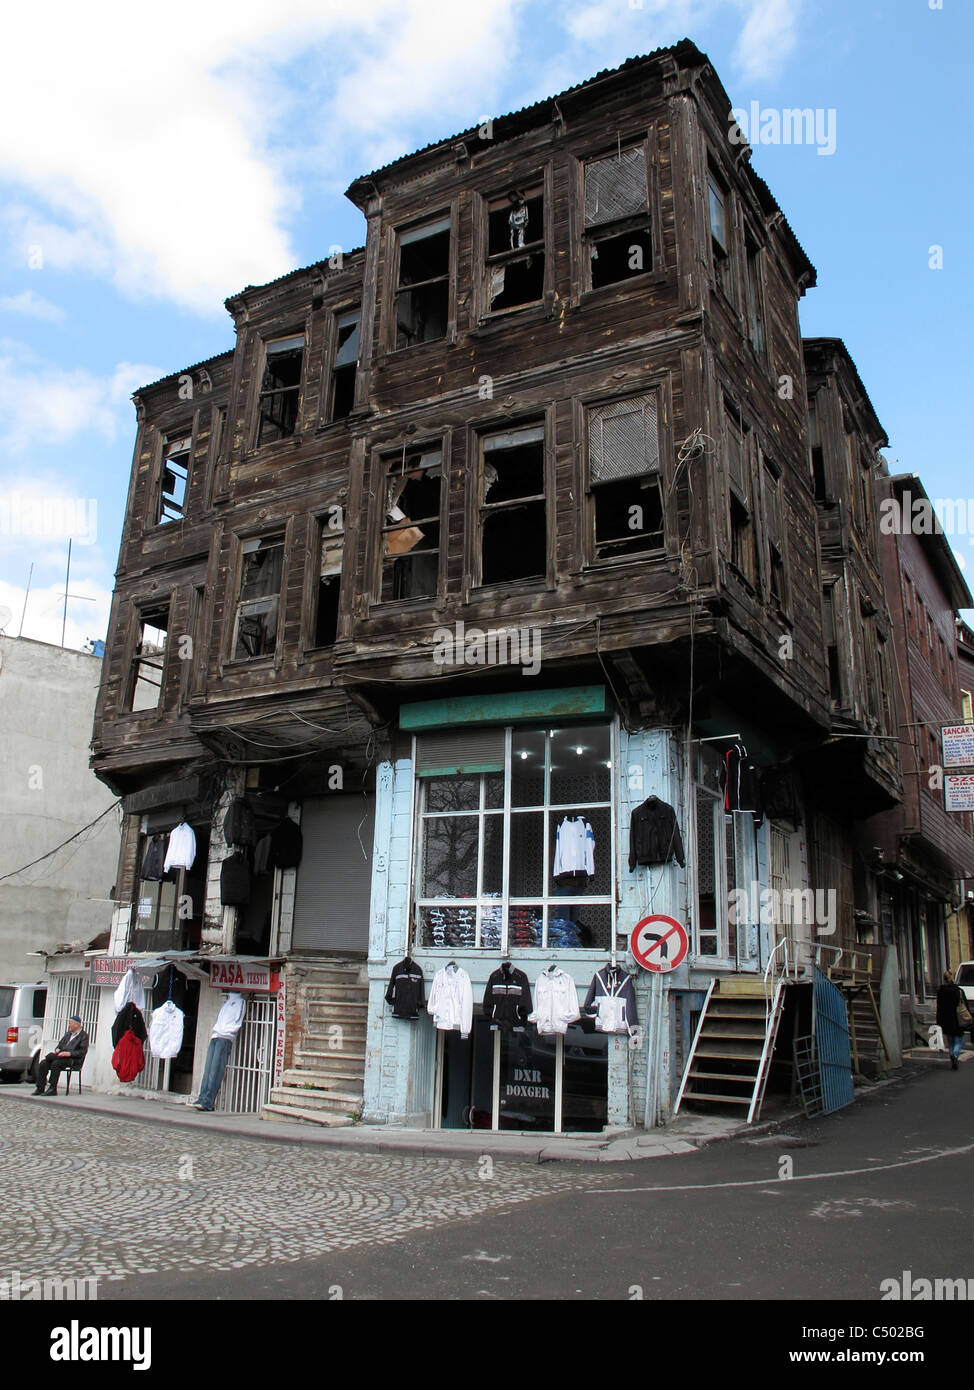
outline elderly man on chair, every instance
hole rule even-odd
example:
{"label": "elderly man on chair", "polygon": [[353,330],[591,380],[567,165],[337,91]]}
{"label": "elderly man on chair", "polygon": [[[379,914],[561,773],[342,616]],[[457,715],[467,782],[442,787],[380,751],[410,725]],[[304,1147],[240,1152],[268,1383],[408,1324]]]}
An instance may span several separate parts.
{"label": "elderly man on chair", "polygon": [[84,1059],[89,1045],[88,1034],[82,1029],[80,1016],[74,1015],[69,1018],[68,1031],[58,1043],[54,1051],[38,1062],[34,1095],[56,1095],[58,1079],[62,1070],[75,1066],[80,1066]]}

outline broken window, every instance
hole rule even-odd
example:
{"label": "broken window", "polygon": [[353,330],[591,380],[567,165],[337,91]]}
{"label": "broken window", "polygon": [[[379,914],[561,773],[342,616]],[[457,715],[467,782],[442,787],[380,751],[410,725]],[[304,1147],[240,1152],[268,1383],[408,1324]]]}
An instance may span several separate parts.
{"label": "broken window", "polygon": [[731,562],[738,572],[754,588],[758,588],[758,565],[754,526],[754,510],[752,506],[748,454],[751,432],[743,427],[735,408],[724,398],[724,425],[725,455],[730,495]]}
{"label": "broken window", "polygon": [[482,442],[480,513],[481,535],[481,582],[486,585],[546,576],[547,566],[547,531],[546,514],[544,425],[538,424],[484,437]]}
{"label": "broken window", "polygon": [[729,193],[711,168],[708,176],[709,206],[713,270],[715,282],[728,298],[733,298],[733,277],[729,206]]}
{"label": "broken window", "polygon": [[644,148],[640,145],[622,149],[610,156],[587,161],[584,166],[584,236],[585,258],[589,268],[589,286],[594,289],[623,281],[652,269],[652,241],[650,228],[647,171]]}
{"label": "broken window", "polygon": [[513,188],[503,197],[492,200],[488,205],[487,266],[487,304],[490,312],[497,312],[540,301],[543,297],[545,265],[544,234],[544,199],[541,189],[525,193]]}
{"label": "broken window", "polygon": [[294,433],[297,421],[305,337],[301,334],[268,342],[265,349],[265,363],[259,399],[258,445],[289,437]]}
{"label": "broken window", "polygon": [[760,274],[760,249],[748,235],[745,240],[746,258],[746,286],[748,334],[751,345],[756,354],[764,355],[765,337]]}
{"label": "broken window", "polygon": [[319,570],[314,643],[316,647],[330,646],[335,642],[337,635],[344,539],[344,535],[329,528],[325,521],[322,525],[319,558]]}
{"label": "broken window", "polygon": [[435,596],[438,590],[442,467],[442,451],[438,446],[407,450],[387,464],[385,487],[385,516],[382,531],[382,571],[380,591],[381,601]]}
{"label": "broken window", "polygon": [[821,442],[818,413],[818,398],[815,394],[808,402],[808,419],[810,450],[810,464],[815,500],[824,504],[830,500],[825,463],[824,451]]}
{"label": "broken window", "polygon": [[834,584],[823,588],[823,632],[826,650],[830,693],[830,697],[836,704],[841,705],[843,697],[841,663],[835,612]]}
{"label": "broken window", "polygon": [[589,411],[589,481],[594,503],[596,558],[603,559],[661,549],[664,544],[664,515],[659,443],[658,398],[654,392],[601,405]]}
{"label": "broken window", "polygon": [[399,261],[398,284],[395,302],[396,326],[396,349],[444,338],[447,332],[449,309],[450,218],[443,217],[431,222],[399,233]]}
{"label": "broken window", "polygon": [[132,711],[155,709],[160,703],[169,620],[169,604],[166,604],[140,610],[135,648],[131,663],[128,708]]}
{"label": "broken window", "polygon": [[336,326],[336,344],[332,375],[331,409],[330,416],[332,421],[344,419],[351,413],[354,403],[357,363],[359,347],[360,312],[356,310],[339,315]]}
{"label": "broken window", "polygon": [[782,521],[781,483],[779,475],[769,461],[764,460],[765,529],[768,543],[768,580],[770,597],[781,609],[786,606],[784,563],[784,548]]}
{"label": "broken window", "polygon": [[242,570],[233,645],[233,660],[245,660],[272,654],[276,648],[284,549],[283,535],[246,540],[242,544]]}
{"label": "broken window", "polygon": [[163,452],[163,462],[159,509],[157,520],[159,524],[184,519],[186,512],[186,500],[191,453],[191,435],[165,440]]}

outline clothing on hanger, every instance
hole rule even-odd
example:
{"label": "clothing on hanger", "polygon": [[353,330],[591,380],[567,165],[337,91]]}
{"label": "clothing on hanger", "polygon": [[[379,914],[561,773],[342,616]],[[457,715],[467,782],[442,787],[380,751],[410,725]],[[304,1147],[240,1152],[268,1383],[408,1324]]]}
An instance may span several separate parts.
{"label": "clothing on hanger", "polygon": [[424,993],[424,977],[421,967],[407,955],[393,967],[385,997],[386,1002],[392,1007],[393,1017],[410,1021],[417,1020],[425,1002]]}
{"label": "clothing on hanger", "polygon": [[596,1032],[634,1034],[638,1022],[633,977],[621,968],[609,963],[596,973],[590,984],[583,1008],[584,1013],[595,1018]]}
{"label": "clothing on hanger", "polygon": [[251,889],[250,869],[246,854],[242,851],[235,851],[222,862],[220,880],[221,902],[224,906],[244,906],[249,902]]}
{"label": "clothing on hanger", "polygon": [[450,1031],[458,1030],[463,1038],[469,1037],[472,1025],[472,1009],[473,1005],[471,980],[466,971],[452,962],[435,973],[426,1010],[433,1018],[437,1030]]}
{"label": "clothing on hanger", "polygon": [[632,812],[630,822],[629,870],[633,871],[637,865],[653,865],[666,863],[675,857],[680,867],[685,866],[684,849],[676,814],[672,806],[653,795],[649,797]]}
{"label": "clothing on hanger", "polygon": [[556,878],[563,874],[583,873],[591,877],[595,874],[594,856],[595,838],[591,825],[582,815],[573,818],[565,817],[557,829],[553,873]]}
{"label": "clothing on hanger", "polygon": [[483,1010],[492,1030],[523,1032],[532,1008],[530,983],[526,974],[507,960],[489,976],[483,1000]]}
{"label": "clothing on hanger", "polygon": [[149,1049],[154,1057],[162,1059],[172,1059],[181,1051],[184,1029],[184,1014],[170,999],[153,1011],[148,1034]]}
{"label": "clothing on hanger", "polygon": [[142,880],[151,881],[158,881],[163,878],[165,871],[166,845],[166,837],[161,834],[155,834],[149,841],[143,861],[140,876]]}
{"label": "clothing on hanger", "polygon": [[126,972],[115,991],[114,996],[115,1009],[117,1014],[128,1002],[133,1002],[139,1010],[144,1010],[145,1004],[145,992],[141,980],[135,973],[134,969],[129,968]]}
{"label": "clothing on hanger", "polygon": [[770,819],[790,822],[795,830],[802,824],[800,805],[795,778],[791,769],[785,766],[767,766],[760,771],[760,786],[761,802],[763,813]]}
{"label": "clothing on hanger", "polygon": [[121,1037],[114,1049],[112,1057],[112,1065],[120,1081],[131,1082],[143,1071],[145,1064],[143,1043],[130,1028]]}
{"label": "clothing on hanger", "polygon": [[117,1014],[111,1029],[112,1045],[116,1045],[127,1031],[131,1030],[139,1040],[145,1042],[147,1035],[146,1027],[143,1014],[138,1006],[134,1002],[128,1001]]}
{"label": "clothing on hanger", "polygon": [[254,815],[252,809],[243,797],[234,797],[229,806],[223,824],[223,835],[228,846],[235,846],[253,848],[256,841],[256,832]]}
{"label": "clothing on hanger", "polygon": [[191,826],[182,820],[170,834],[164,865],[165,871],[181,868],[188,870],[192,868],[196,855],[196,838]]}
{"label": "clothing on hanger", "polygon": [[268,832],[257,841],[254,851],[253,870],[255,876],[266,874],[270,869],[271,836]]}
{"label": "clothing on hanger", "polygon": [[300,827],[289,817],[285,817],[272,829],[269,862],[271,868],[283,868],[297,867],[301,860],[303,849],[303,837]]}
{"label": "clothing on hanger", "polygon": [[535,983],[534,1008],[529,1017],[529,1021],[534,1022],[540,1035],[565,1034],[569,1025],[581,1017],[578,1004],[577,991],[572,977],[558,967],[553,965],[541,973]]}
{"label": "clothing on hanger", "polygon": [[724,795],[724,809],[726,813],[749,812],[761,817],[760,785],[757,769],[748,756],[745,746],[737,742],[726,751],[720,770],[720,782]]}

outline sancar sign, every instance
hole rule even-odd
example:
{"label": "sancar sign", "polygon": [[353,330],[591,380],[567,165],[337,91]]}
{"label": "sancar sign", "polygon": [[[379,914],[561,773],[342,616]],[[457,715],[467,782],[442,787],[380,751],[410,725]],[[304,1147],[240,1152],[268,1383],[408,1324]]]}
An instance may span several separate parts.
{"label": "sancar sign", "polygon": [[944,767],[961,767],[974,768],[974,725],[942,726],[942,763]]}

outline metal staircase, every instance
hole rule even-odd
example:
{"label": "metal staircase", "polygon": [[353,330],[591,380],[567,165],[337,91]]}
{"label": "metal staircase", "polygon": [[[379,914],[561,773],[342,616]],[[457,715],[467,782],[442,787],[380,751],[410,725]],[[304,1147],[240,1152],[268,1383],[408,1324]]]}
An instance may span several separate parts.
{"label": "metal staircase", "polygon": [[884,1075],[891,1057],[883,1032],[879,1007],[876,995],[876,984],[871,954],[846,951],[826,972],[828,977],[844,994],[848,1010],[852,1069],[854,1074],[865,1074],[873,1070],[876,1075]]}
{"label": "metal staircase", "polygon": [[711,984],[699,1020],[674,1112],[678,1113],[683,1102],[721,1113],[727,1108],[746,1109],[747,1124],[755,1121],[760,1113],[782,1012],[786,979],[768,981],[739,975],[716,978]]}

